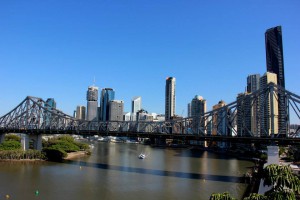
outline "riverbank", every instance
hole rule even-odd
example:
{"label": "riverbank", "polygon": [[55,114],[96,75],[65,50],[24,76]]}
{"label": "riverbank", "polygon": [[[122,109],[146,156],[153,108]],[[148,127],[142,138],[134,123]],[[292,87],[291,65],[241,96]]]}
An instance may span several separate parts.
{"label": "riverbank", "polygon": [[89,154],[85,151],[79,151],[75,152],[72,152],[67,154],[67,156],[63,159],[66,160],[70,160],[75,158],[82,157],[87,155]]}

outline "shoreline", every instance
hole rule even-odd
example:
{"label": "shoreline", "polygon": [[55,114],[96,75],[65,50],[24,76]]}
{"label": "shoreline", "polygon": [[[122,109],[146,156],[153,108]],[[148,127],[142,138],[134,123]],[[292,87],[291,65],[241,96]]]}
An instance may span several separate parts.
{"label": "shoreline", "polygon": [[64,159],[63,157],[63,160],[70,160],[74,158],[82,157],[87,155],[87,152],[85,151],[79,151],[75,152],[67,153],[67,155]]}

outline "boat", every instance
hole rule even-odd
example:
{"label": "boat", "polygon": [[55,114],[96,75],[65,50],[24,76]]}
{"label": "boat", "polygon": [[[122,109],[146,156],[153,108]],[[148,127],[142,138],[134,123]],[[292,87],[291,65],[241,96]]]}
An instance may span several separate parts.
{"label": "boat", "polygon": [[142,153],[138,156],[139,159],[143,159],[147,156],[146,155]]}

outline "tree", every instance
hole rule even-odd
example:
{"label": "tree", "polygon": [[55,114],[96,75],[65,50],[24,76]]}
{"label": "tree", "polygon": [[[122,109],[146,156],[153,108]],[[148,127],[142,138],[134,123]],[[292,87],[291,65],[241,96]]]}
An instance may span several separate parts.
{"label": "tree", "polygon": [[271,190],[267,191],[265,195],[270,199],[278,200],[283,199],[291,200],[296,199],[294,194],[299,194],[300,192],[300,182],[299,178],[292,173],[292,169],[288,166],[282,166],[274,164],[272,164],[267,166],[264,170],[263,177],[264,181],[264,185],[272,186]]}
{"label": "tree", "polygon": [[223,192],[225,193],[214,193],[210,196],[210,200],[236,200],[235,198],[231,197],[229,193],[227,192]]}
{"label": "tree", "polygon": [[242,200],[268,200],[267,196],[265,196],[260,194],[252,193],[248,196],[250,197],[246,197]]}

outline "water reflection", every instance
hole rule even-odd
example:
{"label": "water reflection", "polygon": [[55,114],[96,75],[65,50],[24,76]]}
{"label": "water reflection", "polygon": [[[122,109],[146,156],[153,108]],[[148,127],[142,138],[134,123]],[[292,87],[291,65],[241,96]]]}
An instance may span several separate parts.
{"label": "water reflection", "polygon": [[149,169],[133,167],[121,166],[107,164],[101,163],[92,163],[81,161],[77,161],[67,160],[63,162],[65,164],[69,164],[76,165],[84,167],[89,167],[101,169],[118,171],[125,172],[144,174],[160,176],[164,176],[180,178],[193,179],[201,179],[213,181],[231,182],[234,183],[241,183],[245,182],[245,181],[244,177],[231,176],[217,175],[194,173],[181,172],[162,170]]}

